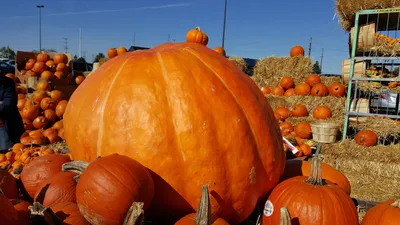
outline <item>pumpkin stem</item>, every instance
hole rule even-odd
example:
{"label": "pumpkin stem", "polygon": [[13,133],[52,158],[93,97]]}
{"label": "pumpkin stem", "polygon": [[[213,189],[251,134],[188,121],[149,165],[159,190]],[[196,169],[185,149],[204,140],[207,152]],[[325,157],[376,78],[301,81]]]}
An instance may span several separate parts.
{"label": "pumpkin stem", "polygon": [[287,206],[280,208],[280,224],[278,225],[291,225],[291,218],[289,213],[288,208]]}
{"label": "pumpkin stem", "polygon": [[35,202],[37,202],[43,204],[45,196],[47,191],[50,186],[50,184],[46,184],[39,192],[36,197]]}
{"label": "pumpkin stem", "polygon": [[125,218],[123,225],[139,225],[143,224],[144,218],[144,212],[143,208],[144,204],[143,202],[133,202]]}
{"label": "pumpkin stem", "polygon": [[200,33],[201,29],[200,26],[196,26],[195,30],[199,31]]}
{"label": "pumpkin stem", "polygon": [[[63,223],[62,219],[61,219],[48,207],[43,206],[43,205],[38,202],[34,202],[33,205],[28,207],[28,208],[31,212],[31,216],[41,218],[49,225],[58,225]],[[38,222],[40,223],[38,224],[44,224],[42,223]]]}
{"label": "pumpkin stem", "polygon": [[195,221],[197,225],[211,225],[211,217],[210,219],[211,213],[210,200],[209,196],[208,187],[207,185],[203,185],[202,188],[202,193],[198,209],[196,216]]}
{"label": "pumpkin stem", "polygon": [[325,179],[324,181],[322,178],[322,162],[324,158],[322,155],[317,155],[312,158],[312,162],[311,166],[310,173],[309,177],[305,182],[312,185],[322,186],[326,185]]}
{"label": "pumpkin stem", "polygon": [[396,208],[400,208],[400,199],[396,200],[395,199],[394,203],[391,204],[391,206]]}
{"label": "pumpkin stem", "polygon": [[77,183],[81,175],[89,165],[90,163],[88,162],[75,160],[63,164],[62,167],[62,171],[65,172],[72,172],[77,174],[78,175],[74,177],[74,179]]}

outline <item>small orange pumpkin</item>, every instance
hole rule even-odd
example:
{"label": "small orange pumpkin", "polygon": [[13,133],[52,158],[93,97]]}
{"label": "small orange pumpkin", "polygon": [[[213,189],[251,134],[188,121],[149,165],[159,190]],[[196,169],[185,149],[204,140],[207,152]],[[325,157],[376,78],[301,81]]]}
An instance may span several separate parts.
{"label": "small orange pumpkin", "polygon": [[332,96],[339,97],[343,97],[345,94],[345,86],[339,83],[334,83],[330,85],[328,89],[329,89],[329,94]]}
{"label": "small orange pumpkin", "polygon": [[124,46],[120,46],[117,50],[117,54],[120,55],[121,55],[127,52],[127,50]]}
{"label": "small orange pumpkin", "polygon": [[298,45],[294,46],[290,51],[290,55],[291,57],[300,56],[304,56],[304,48]]}
{"label": "small orange pumpkin", "polygon": [[278,86],[276,87],[274,87],[271,91],[271,93],[272,95],[283,96],[284,92],[284,89],[282,87]]}
{"label": "small orange pumpkin", "polygon": [[329,107],[325,106],[318,106],[314,109],[313,116],[316,119],[327,119],[332,117],[332,113]]}
{"label": "small orange pumpkin", "polygon": [[80,75],[75,78],[75,82],[78,86],[79,85],[85,80],[85,77],[81,75]]}
{"label": "small orange pumpkin", "polygon": [[367,212],[363,218],[361,225],[397,225],[398,223],[398,218],[400,218],[400,199],[398,200],[392,200],[386,201],[375,206],[369,210]]}
{"label": "small orange pumpkin", "polygon": [[309,84],[305,83],[301,83],[301,84],[296,85],[295,89],[295,93],[296,95],[307,96],[310,94],[311,88]]}
{"label": "small orange pumpkin", "polygon": [[294,96],[295,94],[295,89],[294,88],[290,88],[286,90],[284,94],[284,96],[289,97],[290,96]]}
{"label": "small orange pumpkin", "polygon": [[117,56],[118,54],[118,52],[116,48],[109,48],[107,52],[108,58],[113,58]]}
{"label": "small orange pumpkin", "polygon": [[312,131],[311,126],[309,123],[305,122],[301,122],[297,124],[296,125],[294,129],[294,130],[297,136],[303,139],[310,139],[312,135]]}
{"label": "small orange pumpkin", "polygon": [[287,76],[283,76],[280,81],[280,86],[284,89],[286,90],[294,87],[294,82],[292,78]]}
{"label": "small orange pumpkin", "polygon": [[283,120],[287,119],[287,117],[288,119],[290,115],[290,111],[285,107],[281,106],[279,107],[277,107],[274,112],[278,113],[278,115],[279,113],[281,117],[279,117]]}
{"label": "small orange pumpkin", "polygon": [[271,93],[271,89],[267,86],[263,86],[261,89],[261,91],[264,95],[269,94]]}
{"label": "small orange pumpkin", "polygon": [[319,83],[317,84],[316,84],[312,87],[311,91],[311,95],[313,96],[317,96],[322,97],[327,96],[329,94],[329,90],[327,86],[325,84]]}
{"label": "small orange pumpkin", "polygon": [[189,42],[201,44],[205,46],[207,46],[209,40],[207,34],[206,34],[200,30],[202,29],[198,26],[196,28],[188,31],[186,37],[186,41]]}
{"label": "small orange pumpkin", "polygon": [[371,130],[363,130],[359,132],[358,132],[355,137],[355,140],[357,144],[368,147],[376,145],[378,138],[375,132]]}
{"label": "small orange pumpkin", "polygon": [[68,58],[65,54],[61,53],[57,54],[56,53],[53,57],[54,63],[57,64],[62,63],[67,64],[68,60]]}
{"label": "small orange pumpkin", "polygon": [[36,56],[36,60],[37,62],[41,62],[46,63],[50,58],[50,56],[48,54],[44,53],[40,53]]}
{"label": "small orange pumpkin", "polygon": [[291,111],[291,115],[294,117],[304,117],[308,116],[308,112],[307,108],[303,105],[299,104],[296,104]]}
{"label": "small orange pumpkin", "polygon": [[321,79],[319,75],[315,74],[311,74],[307,77],[305,82],[312,87],[313,86],[316,84],[321,83]]}
{"label": "small orange pumpkin", "polygon": [[220,46],[218,46],[214,48],[214,50],[224,56],[226,56],[226,52],[225,49]]}

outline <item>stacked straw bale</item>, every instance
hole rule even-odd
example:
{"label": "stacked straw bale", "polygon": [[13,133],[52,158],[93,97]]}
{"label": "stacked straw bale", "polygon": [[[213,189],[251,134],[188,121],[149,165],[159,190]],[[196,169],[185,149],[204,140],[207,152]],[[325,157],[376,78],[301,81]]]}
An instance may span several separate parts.
{"label": "stacked straw bale", "polygon": [[380,202],[392,199],[396,199],[400,198],[400,144],[387,146],[379,145],[372,147],[364,147],[357,144],[353,141],[345,141],[332,144],[324,144],[323,147],[322,152],[325,158],[325,162],[335,167],[346,175],[351,183],[352,191],[352,197],[360,199]]}
{"label": "stacked straw bale", "polygon": [[241,70],[242,72],[246,73],[247,71],[247,65],[244,59],[240,57],[230,57],[227,59],[231,62]]}
{"label": "stacked straw bale", "polygon": [[312,60],[308,57],[299,56],[297,57],[276,57],[272,56],[258,61],[254,68],[254,73],[252,77],[253,81],[260,87],[268,85],[267,86],[271,87],[278,86],[280,81],[283,76],[287,76],[292,77],[296,84],[303,82],[308,75],[312,72]]}
{"label": "stacked straw bale", "polygon": [[361,10],[370,9],[379,9],[392,8],[396,8],[400,7],[400,0],[336,0],[336,12],[339,17],[339,21],[343,29],[349,32],[353,26],[354,27],[355,16],[357,11]]}

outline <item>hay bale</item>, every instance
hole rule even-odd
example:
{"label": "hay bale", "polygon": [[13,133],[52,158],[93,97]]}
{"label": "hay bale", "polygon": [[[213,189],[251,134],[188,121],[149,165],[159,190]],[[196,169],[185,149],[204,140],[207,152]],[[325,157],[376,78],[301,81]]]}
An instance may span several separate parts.
{"label": "hay bale", "polygon": [[323,105],[327,106],[331,109],[332,113],[332,118],[325,121],[335,122],[342,125],[343,123],[345,112],[345,107],[346,98],[341,96],[341,98],[330,96],[323,97],[309,96],[289,96],[291,97],[281,96],[267,95],[267,100],[270,105],[274,110],[280,106],[284,106],[290,109],[296,104],[301,104],[306,106],[309,112],[309,117],[293,118],[289,118],[286,120],[292,123],[296,124],[303,121],[308,122],[313,122],[317,120],[312,117],[312,113],[317,106]]}
{"label": "hay bale", "polygon": [[354,26],[355,16],[357,11],[367,9],[378,9],[391,8],[395,8],[400,6],[400,0],[336,0],[336,12],[339,17],[339,22],[344,30],[349,31]]}
{"label": "hay bale", "polygon": [[321,82],[327,86],[329,87],[331,84],[336,83],[343,83],[342,81],[342,77],[340,76],[321,76]]}
{"label": "hay bale", "polygon": [[103,64],[109,60],[109,58],[101,58],[99,61],[99,67]]}
{"label": "hay bale", "polygon": [[394,145],[386,146],[380,145],[372,147],[364,147],[357,144],[353,141],[345,141],[332,144],[324,144],[322,151],[325,157],[325,162],[335,167],[347,176],[352,186],[352,197],[360,199],[380,202],[395,198],[396,199],[400,198],[400,145]]}
{"label": "hay bale", "polygon": [[297,57],[276,57],[272,56],[258,61],[254,68],[254,73],[252,77],[253,81],[260,87],[267,85],[271,87],[278,86],[280,81],[283,76],[287,76],[292,77],[296,84],[303,82],[308,75],[312,72],[312,60],[308,57],[299,56]]}
{"label": "hay bale", "polygon": [[240,57],[230,57],[227,59],[231,62],[241,70],[242,72],[246,73],[247,71],[247,65],[244,59]]}

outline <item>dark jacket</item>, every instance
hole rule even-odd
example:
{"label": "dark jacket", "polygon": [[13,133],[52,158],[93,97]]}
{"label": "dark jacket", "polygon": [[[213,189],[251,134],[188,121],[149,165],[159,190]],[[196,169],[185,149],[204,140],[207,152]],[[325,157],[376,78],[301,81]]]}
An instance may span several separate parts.
{"label": "dark jacket", "polygon": [[18,143],[20,138],[24,131],[24,127],[23,122],[17,107],[18,98],[14,81],[9,78],[4,76],[0,76],[0,101],[2,101],[2,104],[0,104],[0,118],[3,119],[7,126],[10,140],[14,143]]}

